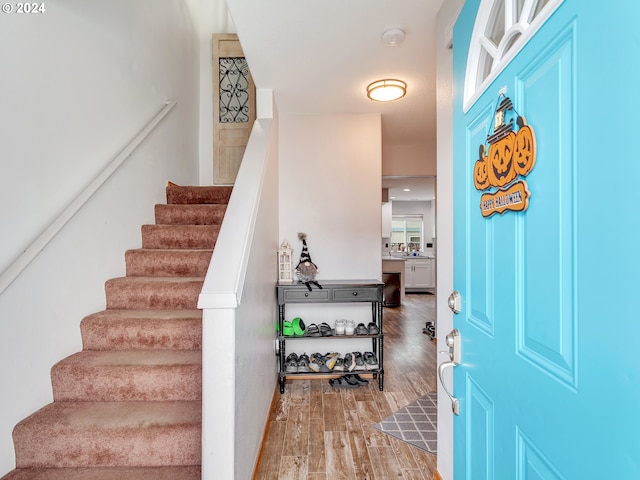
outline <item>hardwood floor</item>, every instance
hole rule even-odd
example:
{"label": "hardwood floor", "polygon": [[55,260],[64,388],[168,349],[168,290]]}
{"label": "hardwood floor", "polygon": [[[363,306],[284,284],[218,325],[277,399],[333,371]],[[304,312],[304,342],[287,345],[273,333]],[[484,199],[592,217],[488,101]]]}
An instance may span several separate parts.
{"label": "hardwood floor", "polygon": [[377,380],[356,389],[338,389],[329,385],[327,379],[300,380],[287,380],[285,394],[276,393],[261,457],[254,478],[261,480],[384,480],[388,479],[411,480],[433,480],[436,463],[436,456],[375,430],[372,425],[423,395],[436,390],[436,345],[422,331],[426,321],[435,321],[435,296],[428,294],[408,294],[401,307],[384,309],[384,392],[379,392]]}

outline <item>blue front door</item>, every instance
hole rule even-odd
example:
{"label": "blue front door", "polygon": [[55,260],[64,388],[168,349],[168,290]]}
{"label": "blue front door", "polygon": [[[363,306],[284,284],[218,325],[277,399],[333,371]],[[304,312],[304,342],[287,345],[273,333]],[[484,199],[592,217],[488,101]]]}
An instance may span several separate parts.
{"label": "blue front door", "polygon": [[[565,0],[466,111],[463,107],[463,88],[474,21],[490,1],[467,0],[454,29],[454,288],[461,293],[461,311],[453,318],[461,339],[461,364],[454,369],[454,395],[460,399],[460,415],[454,418],[454,479],[640,480],[640,318],[637,307],[640,285],[640,130],[635,124],[640,101],[640,2],[616,0],[608,2]],[[512,101],[513,133],[518,133],[517,116],[524,117],[535,133],[535,164],[527,175],[506,175],[507,160],[515,161],[508,149],[491,148],[487,139],[501,122],[495,111],[506,96]],[[505,192],[511,185],[525,181],[529,209],[483,216],[483,208],[516,203],[522,195],[483,204],[482,194]],[[515,15],[531,4],[531,0],[502,0],[496,8],[507,6],[506,16]],[[488,172],[473,171],[482,157],[481,146],[496,158],[487,159]],[[486,177],[495,185],[482,191],[477,186]]]}

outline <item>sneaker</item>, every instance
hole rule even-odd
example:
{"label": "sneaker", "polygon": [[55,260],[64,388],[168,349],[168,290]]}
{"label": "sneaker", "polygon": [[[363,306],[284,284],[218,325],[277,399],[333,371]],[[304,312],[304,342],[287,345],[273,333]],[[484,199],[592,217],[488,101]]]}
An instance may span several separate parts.
{"label": "sneaker", "polygon": [[357,371],[361,371],[366,370],[364,359],[361,353],[362,352],[353,352],[354,360],[356,365],[355,366],[355,370]]}
{"label": "sneaker", "polygon": [[365,352],[363,358],[364,358],[364,362],[367,370],[375,370],[379,367],[378,362],[376,355],[372,352]]}
{"label": "sneaker", "polygon": [[333,371],[344,371],[344,358],[342,357],[338,357],[335,364],[333,368]]}
{"label": "sneaker", "polygon": [[300,373],[306,373],[311,371],[309,366],[310,362],[309,356],[304,353],[303,354],[299,356],[297,363],[297,371]]}
{"label": "sneaker", "polygon": [[298,357],[296,353],[292,353],[287,356],[287,357],[285,361],[285,372],[288,373],[297,373],[298,371]]}
{"label": "sneaker", "polygon": [[334,369],[340,354],[336,352],[330,352],[332,353],[328,353],[324,356],[325,360],[325,366],[328,372],[329,371],[333,371],[333,368]]}
{"label": "sneaker", "polygon": [[345,320],[341,319],[335,321],[335,334],[338,335],[344,335],[345,333]]}
{"label": "sneaker", "polygon": [[371,335],[378,335],[380,332],[379,328],[374,322],[370,322],[367,327],[368,334]]}
{"label": "sneaker", "polygon": [[309,368],[314,372],[320,372],[320,370],[324,365],[324,357],[318,353],[315,353],[310,356]]}
{"label": "sneaker", "polygon": [[355,369],[356,365],[355,359],[352,353],[348,353],[344,356],[343,367],[343,371],[347,371],[351,372]]}
{"label": "sneaker", "polygon": [[345,334],[348,335],[354,335],[355,331],[355,324],[353,320],[345,320]]}
{"label": "sneaker", "polygon": [[356,335],[368,335],[368,330],[364,323],[359,323],[356,328],[355,331]]}

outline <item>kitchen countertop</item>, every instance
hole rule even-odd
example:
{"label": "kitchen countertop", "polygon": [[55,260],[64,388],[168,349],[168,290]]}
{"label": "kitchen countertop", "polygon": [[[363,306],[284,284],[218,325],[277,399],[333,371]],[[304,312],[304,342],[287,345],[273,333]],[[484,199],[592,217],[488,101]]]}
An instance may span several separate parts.
{"label": "kitchen countertop", "polygon": [[417,256],[410,255],[402,256],[400,257],[388,255],[382,255],[382,260],[401,261],[405,261],[411,259],[435,259],[435,255],[415,255]]}

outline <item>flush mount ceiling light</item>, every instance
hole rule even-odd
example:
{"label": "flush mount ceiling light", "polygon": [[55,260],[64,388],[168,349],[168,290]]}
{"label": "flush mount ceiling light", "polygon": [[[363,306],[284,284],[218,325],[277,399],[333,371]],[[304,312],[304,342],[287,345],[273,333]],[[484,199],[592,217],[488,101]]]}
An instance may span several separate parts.
{"label": "flush mount ceiling light", "polygon": [[399,99],[405,96],[407,87],[406,83],[400,80],[394,79],[383,79],[372,83],[367,86],[367,95],[371,100],[383,102],[391,101]]}

